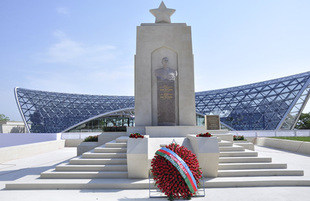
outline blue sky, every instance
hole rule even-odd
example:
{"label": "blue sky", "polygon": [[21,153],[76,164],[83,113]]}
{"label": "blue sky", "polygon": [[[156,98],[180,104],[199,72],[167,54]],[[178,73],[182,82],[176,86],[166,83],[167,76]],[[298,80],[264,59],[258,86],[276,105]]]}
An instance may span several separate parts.
{"label": "blue sky", "polygon": [[[1,74],[0,83],[0,114],[4,114],[14,120],[21,120],[15,101],[13,91],[14,87],[59,92],[67,92],[83,94],[110,95],[134,95],[134,59],[136,39],[136,27],[143,23],[152,23],[156,20],[148,10],[159,7],[161,0],[133,0],[129,1],[121,0],[93,0],[89,1],[75,0],[55,0],[51,1],[33,0],[22,1],[18,0],[0,0],[0,70]],[[201,0],[188,1],[184,0],[165,0],[166,7],[176,9],[175,13],[171,18],[172,23],[185,23],[192,27],[192,34],[195,69],[195,83],[196,91],[202,91],[242,85],[277,78],[310,71],[310,0],[223,0],[219,1]],[[307,104],[306,112],[310,112],[310,103]]]}

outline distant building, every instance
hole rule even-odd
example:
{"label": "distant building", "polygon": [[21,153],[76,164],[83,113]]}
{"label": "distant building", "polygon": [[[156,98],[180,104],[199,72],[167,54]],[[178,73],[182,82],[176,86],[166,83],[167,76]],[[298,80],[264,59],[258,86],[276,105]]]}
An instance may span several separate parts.
{"label": "distant building", "polygon": [[[299,74],[272,80],[236,87],[210,91],[196,92],[195,97],[197,117],[197,125],[203,124],[203,115],[219,115],[222,125],[232,130],[268,130],[293,129],[310,96],[310,71],[308,72]],[[39,91],[19,88],[15,88],[15,95],[17,103],[28,132],[35,133],[79,132],[101,131],[103,126],[134,126],[134,96],[116,96],[84,95]]]}
{"label": "distant building", "polygon": [[0,133],[25,133],[25,131],[26,131],[24,122],[16,121],[0,121]]}

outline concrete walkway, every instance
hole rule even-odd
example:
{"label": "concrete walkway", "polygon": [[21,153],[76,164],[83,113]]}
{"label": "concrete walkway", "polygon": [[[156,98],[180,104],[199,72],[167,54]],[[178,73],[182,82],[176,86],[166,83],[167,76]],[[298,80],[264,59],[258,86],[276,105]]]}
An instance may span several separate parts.
{"label": "concrete walkway", "polygon": [[[52,169],[57,165],[75,157],[76,153],[76,148],[65,148],[55,151],[7,162],[0,165],[0,200],[3,201],[51,201],[89,201],[107,200],[111,201],[116,200],[123,201],[121,200],[139,201],[144,200],[159,201],[168,200],[165,198],[149,198],[149,190],[39,190],[35,191],[31,190],[4,190],[5,184],[30,175],[39,177],[39,174],[45,170]],[[211,201],[255,201],[308,201],[310,197],[310,187],[253,187],[249,188],[206,188],[206,197],[201,197],[193,198],[194,201],[206,200]],[[272,157],[273,162],[288,163],[288,169],[299,169],[304,170],[305,177],[310,177],[310,156],[308,156],[261,147],[254,147],[260,156],[265,156]]]}

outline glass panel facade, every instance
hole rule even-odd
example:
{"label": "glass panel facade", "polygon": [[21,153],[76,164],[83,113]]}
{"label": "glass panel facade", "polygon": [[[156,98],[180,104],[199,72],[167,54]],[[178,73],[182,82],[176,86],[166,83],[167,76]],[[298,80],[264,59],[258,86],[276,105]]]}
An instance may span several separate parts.
{"label": "glass panel facade", "polygon": [[19,88],[16,88],[15,93],[17,101],[27,128],[32,133],[56,133],[64,130],[86,120],[105,113],[127,108],[134,108],[134,97],[130,96],[105,96],[72,94],[48,92],[31,90]]}
{"label": "glass panel facade", "polygon": [[93,119],[87,120],[73,127],[66,130],[63,132],[96,132],[111,131],[115,131],[126,130],[126,127],[133,127],[134,125],[134,109],[130,109],[128,110],[124,110],[103,115],[104,116],[97,117]]}
{"label": "glass panel facade", "polygon": [[281,129],[292,129],[299,117],[302,108],[306,103],[308,99],[304,98],[309,96],[309,86],[310,72],[305,73],[277,79],[258,83],[225,89],[201,92],[196,92],[196,111],[203,114],[213,114],[220,115],[221,119],[221,122],[236,130],[273,130],[278,128],[282,121],[286,118]]}
{"label": "glass panel facade", "polygon": [[[309,98],[310,72],[242,86],[210,91],[196,92],[195,98],[196,104],[196,112],[202,115],[219,115],[221,119],[221,123],[228,128],[235,130],[261,130],[292,129],[296,122],[304,106]],[[76,125],[81,126],[79,130],[83,129],[94,128],[101,129],[102,119],[94,120],[95,117],[99,118],[110,112],[119,110],[123,110],[134,107],[134,96],[110,96],[88,95],[71,94],[39,91],[19,88],[15,88],[15,95],[17,103],[23,119],[29,132],[34,133],[54,133],[61,132]],[[197,122],[200,126],[204,121],[197,115]],[[87,123],[86,120],[94,121]],[[105,117],[107,121],[109,117]]]}

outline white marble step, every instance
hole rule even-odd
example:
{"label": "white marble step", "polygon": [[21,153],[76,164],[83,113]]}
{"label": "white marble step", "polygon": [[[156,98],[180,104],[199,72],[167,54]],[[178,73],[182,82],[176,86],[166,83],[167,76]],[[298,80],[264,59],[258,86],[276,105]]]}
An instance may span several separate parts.
{"label": "white marble step", "polygon": [[304,174],[305,173],[301,170],[292,170],[274,169],[276,170],[268,169],[261,169],[257,170],[219,170],[218,173],[218,177],[238,177],[257,176],[303,176]]}
{"label": "white marble step", "polygon": [[116,148],[118,147],[112,148],[102,147],[98,147],[94,149],[93,152],[96,153],[127,153],[127,148]]}
{"label": "white marble step", "polygon": [[[8,190],[48,190],[71,189],[138,189],[149,189],[149,179],[36,179],[36,176],[27,176],[23,178],[18,180],[11,183],[7,183],[5,189]],[[281,176],[273,177],[269,176],[267,177],[227,177],[209,178],[205,178],[204,186],[207,188],[214,188],[237,187],[251,187],[284,186],[310,186],[310,177],[291,176]],[[151,180],[150,188],[154,188],[154,183],[152,179]]]}
{"label": "white marble step", "polygon": [[219,166],[219,170],[226,170],[243,169],[285,169],[287,168],[287,164],[271,163],[220,163]]}
{"label": "white marble step", "polygon": [[246,149],[253,150],[254,152],[255,147],[254,149],[254,144],[250,142],[244,141],[234,141],[234,143],[235,145],[244,147]]}
{"label": "white marble step", "polygon": [[115,140],[117,143],[127,143],[127,142],[129,138],[128,136],[122,136],[118,138]]}
{"label": "white marble step", "polygon": [[70,160],[69,164],[76,165],[98,165],[115,164],[119,164],[119,165],[123,164],[127,164],[127,159],[120,158],[104,159],[91,159],[75,158]]}
{"label": "white marble step", "polygon": [[127,158],[127,153],[97,153],[91,152],[87,152],[83,154],[82,153],[82,157],[83,159],[90,158]]}
{"label": "white marble step", "polygon": [[219,159],[219,163],[254,163],[271,162],[272,160],[271,158],[267,157],[220,157]]}
{"label": "white marble step", "polygon": [[128,172],[126,171],[107,171],[87,172],[64,172],[54,171],[52,172],[45,172],[41,173],[40,178],[45,179],[91,179],[110,178],[128,178]]}
{"label": "white marble step", "polygon": [[220,157],[257,157],[258,155],[258,153],[257,152],[249,151],[244,151],[242,152],[222,152],[220,153]]}
{"label": "white marble step", "polygon": [[127,148],[127,143],[122,142],[118,143],[112,142],[108,142],[110,143],[106,143],[105,146],[107,148]]}
{"label": "white marble step", "polygon": [[60,165],[56,166],[55,170],[58,171],[127,171],[127,165],[74,165],[62,164],[64,165]]}
{"label": "white marble step", "polygon": [[221,141],[219,142],[218,143],[219,147],[227,146],[231,146],[229,147],[233,146],[233,143],[228,141]]}
{"label": "white marble step", "polygon": [[219,147],[219,151],[221,152],[225,152],[240,151],[245,151],[245,148],[240,146],[230,146],[232,147],[228,146],[223,146],[225,147]]}
{"label": "white marble step", "polygon": [[233,135],[231,134],[212,134],[213,136],[217,137],[221,140],[228,141],[233,141]]}
{"label": "white marble step", "polygon": [[[145,179],[141,180],[142,179],[32,179],[31,177],[27,177],[18,182],[10,183],[6,184],[5,189],[10,190],[55,190],[64,189],[62,190],[69,189],[108,189],[149,189],[149,180]],[[154,184],[151,184],[151,187],[154,188]]]}

